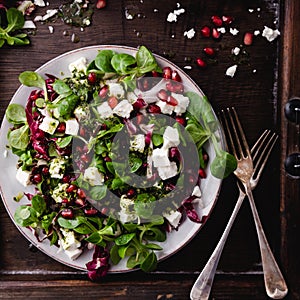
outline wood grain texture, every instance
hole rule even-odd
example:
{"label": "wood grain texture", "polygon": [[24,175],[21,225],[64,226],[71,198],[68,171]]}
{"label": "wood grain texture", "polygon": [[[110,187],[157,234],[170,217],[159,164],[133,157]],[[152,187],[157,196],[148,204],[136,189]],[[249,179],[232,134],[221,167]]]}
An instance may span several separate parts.
{"label": "wood grain texture", "polygon": [[[144,44],[155,53],[166,57],[183,69],[188,64],[193,68],[185,71],[205,92],[216,112],[228,106],[235,106],[241,118],[248,140],[251,145],[265,128],[271,129],[281,134],[281,144],[277,144],[254,195],[266,234],[279,264],[283,267],[291,290],[289,299],[300,299],[299,286],[299,248],[295,245],[299,234],[299,202],[294,193],[299,193],[299,185],[285,175],[282,165],[287,149],[287,124],[282,115],[282,104],[294,93],[299,93],[297,65],[299,61],[298,47],[294,40],[299,40],[299,25],[295,25],[299,16],[299,6],[297,1],[263,0],[179,1],[186,12],[178,17],[177,23],[166,22],[167,14],[176,8],[176,1],[146,1],[129,0],[115,1],[107,0],[107,7],[94,13],[93,24],[82,32],[79,28],[68,27],[59,20],[52,24],[55,33],[49,34],[48,24],[37,24],[38,28],[36,35],[31,37],[31,45],[24,47],[0,47],[0,120],[4,117],[5,110],[11,98],[19,85],[18,74],[26,69],[34,70],[49,60],[67,51],[95,44],[117,44],[135,47]],[[219,199],[210,217],[202,230],[188,245],[166,260],[159,263],[157,271],[147,274],[137,271],[125,274],[109,275],[101,284],[94,284],[87,280],[85,272],[75,270],[56,262],[30,245],[17,229],[8,216],[1,202],[0,209],[0,299],[40,299],[67,298],[114,299],[188,299],[190,288],[213,250],[226,224],[237,198],[236,178],[230,177],[223,182]],[[225,246],[212,291],[212,299],[267,299],[265,293],[257,239],[249,205],[245,202]],[[260,37],[255,38],[252,46],[244,48],[250,54],[248,63],[240,65],[234,79],[224,76],[226,68],[234,63],[231,49],[242,44],[244,32],[258,29],[262,31],[265,25],[275,28],[279,21],[282,33],[280,39],[271,43]],[[234,26],[241,32],[236,36],[227,33],[218,41],[200,38],[199,31],[202,26],[211,25],[210,18],[214,14],[235,16]],[[205,56],[201,51],[206,45],[218,49],[217,64],[210,65],[204,70],[198,68],[195,62],[196,58]],[[196,37],[190,40],[183,36],[183,32],[195,27]],[[124,17],[126,8],[136,16],[130,21]],[[75,44],[71,42],[71,33],[76,33],[81,40]],[[52,0],[49,8],[56,8],[62,1]],[[68,36],[62,35],[65,30],[69,32]],[[248,8],[253,8],[254,12],[250,13]]]}

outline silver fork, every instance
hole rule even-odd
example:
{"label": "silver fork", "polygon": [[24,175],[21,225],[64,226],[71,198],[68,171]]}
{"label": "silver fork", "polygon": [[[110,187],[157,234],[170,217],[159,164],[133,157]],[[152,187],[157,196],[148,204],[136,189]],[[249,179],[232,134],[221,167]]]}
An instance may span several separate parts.
{"label": "silver fork", "polygon": [[[228,222],[222,235],[217,245],[202,271],[195,282],[191,290],[190,297],[193,300],[204,300],[209,298],[210,293],[212,286],[217,266],[230,231],[246,195],[242,188],[238,183],[239,192],[239,196]],[[265,130],[250,151],[253,156],[254,168],[254,172],[251,178],[251,189],[253,190],[256,186],[260,178],[262,172],[273,147],[278,137],[275,133],[272,134],[270,130]]]}
{"label": "silver fork", "polygon": [[251,178],[253,174],[253,163],[250,151],[241,125],[236,112],[234,108],[227,108],[227,118],[225,111],[222,111],[224,123],[223,126],[225,132],[228,137],[232,152],[237,160],[238,165],[234,173],[244,187],[249,200],[253,216],[258,237],[262,261],[262,264],[264,275],[265,288],[268,296],[274,299],[282,299],[287,294],[288,290],[286,283],[274,257],[267,240],[257,211],[251,188]]}

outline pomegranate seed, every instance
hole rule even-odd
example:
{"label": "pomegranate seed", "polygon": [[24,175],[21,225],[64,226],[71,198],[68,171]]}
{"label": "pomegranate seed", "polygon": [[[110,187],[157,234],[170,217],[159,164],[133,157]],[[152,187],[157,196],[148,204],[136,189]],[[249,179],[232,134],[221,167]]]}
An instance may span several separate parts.
{"label": "pomegranate seed", "polygon": [[41,182],[42,182],[42,175],[40,174],[35,174],[33,177],[32,181],[37,184]]}
{"label": "pomegranate seed", "polygon": [[104,157],[104,161],[107,162],[111,162],[112,160],[109,156],[105,156],[107,157]]}
{"label": "pomegranate seed", "polygon": [[96,6],[97,9],[101,9],[105,7],[106,7],[106,0],[98,0]]}
{"label": "pomegranate seed", "polygon": [[86,195],[83,189],[79,188],[77,191],[77,195],[82,199],[86,198]]}
{"label": "pomegranate seed", "polygon": [[178,101],[172,96],[171,95],[169,96],[168,97],[166,102],[170,105],[173,106],[177,106],[178,105]]}
{"label": "pomegranate seed", "polygon": [[183,126],[187,125],[186,124],[186,122],[185,118],[178,116],[177,116],[175,120],[177,121],[175,122],[177,122]]}
{"label": "pomegranate seed", "polygon": [[151,72],[153,77],[160,77],[160,75],[157,71],[153,71]]}
{"label": "pomegranate seed", "polygon": [[66,204],[70,202],[68,198],[63,198],[62,201],[62,203]]}
{"label": "pomegranate seed", "polygon": [[162,75],[163,73],[163,78],[167,79],[171,79],[172,77],[172,69],[169,67],[165,67],[164,66],[163,71]]}
{"label": "pomegranate seed", "polygon": [[222,16],[222,21],[227,25],[231,24],[234,20],[235,19],[231,16]]}
{"label": "pomegranate seed", "polygon": [[35,100],[39,98],[39,94],[35,92],[34,93],[30,95],[30,100]]}
{"label": "pomegranate seed", "polygon": [[75,204],[79,206],[84,206],[85,205],[85,201],[83,199],[79,198],[78,197],[75,201]]}
{"label": "pomegranate seed", "polygon": [[70,184],[66,190],[67,193],[70,193],[76,190],[77,188],[77,186],[72,184],[71,185]]}
{"label": "pomegranate seed", "polygon": [[196,62],[199,67],[204,68],[207,66],[206,62],[202,59],[201,58],[197,58]]}
{"label": "pomegranate seed", "polygon": [[107,96],[109,89],[110,88],[106,85],[102,87],[99,92],[99,96],[102,98],[105,98]]}
{"label": "pomegranate seed", "polygon": [[211,17],[211,19],[214,25],[218,27],[221,27],[223,23],[222,19],[218,16],[215,15]]}
{"label": "pomegranate seed", "polygon": [[157,94],[157,96],[160,100],[165,101],[167,101],[168,95],[167,91],[163,89],[161,89]]}
{"label": "pomegranate seed", "polygon": [[168,91],[178,93],[183,93],[184,91],[184,87],[182,83],[181,82],[173,81],[169,81],[168,83],[167,81],[166,87]]}
{"label": "pomegranate seed", "polygon": [[211,57],[213,57],[215,54],[215,50],[213,48],[209,47],[205,47],[203,50],[205,54]]}
{"label": "pomegranate seed", "polygon": [[211,33],[211,29],[207,26],[203,26],[205,27],[202,27],[200,31],[201,35],[201,36],[206,38],[210,37]]}
{"label": "pomegranate seed", "polygon": [[68,175],[64,175],[62,179],[62,180],[64,183],[68,183],[70,179],[70,176]]}
{"label": "pomegranate seed", "polygon": [[58,126],[56,130],[58,133],[64,133],[66,128],[66,126],[64,122],[61,122]]}
{"label": "pomegranate seed", "polygon": [[219,39],[221,37],[221,33],[215,28],[213,28],[212,31],[212,37],[215,39]]}
{"label": "pomegranate seed", "polygon": [[245,45],[248,46],[252,44],[253,40],[253,33],[247,32],[246,32],[244,36],[244,40],[243,40]]}
{"label": "pomegranate seed", "polygon": [[61,216],[66,219],[72,219],[74,216],[73,210],[70,208],[65,208],[67,209],[63,209],[61,213]]}
{"label": "pomegranate seed", "polygon": [[200,178],[206,178],[206,173],[204,169],[200,168],[198,171],[198,176],[199,174]]}
{"label": "pomegranate seed", "polygon": [[126,194],[127,196],[127,197],[131,198],[134,197],[134,196],[136,193],[134,189],[129,189]]}
{"label": "pomegranate seed", "polygon": [[206,152],[202,152],[204,153],[202,154],[204,163],[207,163],[209,160],[209,156]]}
{"label": "pomegranate seed", "polygon": [[86,132],[84,128],[82,127],[80,127],[79,132],[80,136],[85,136]]}
{"label": "pomegranate seed", "polygon": [[147,106],[146,102],[143,100],[145,99],[139,98],[132,104],[134,109],[138,111],[139,110],[144,107]]}
{"label": "pomegranate seed", "polygon": [[177,70],[173,70],[171,75],[171,79],[178,82],[181,82],[182,80]]}
{"label": "pomegranate seed", "polygon": [[109,106],[113,109],[113,108],[117,106],[118,102],[118,99],[115,97],[113,96],[109,98],[108,101]]}
{"label": "pomegranate seed", "polygon": [[90,74],[89,72],[87,79],[89,83],[93,85],[95,84],[97,80],[97,76],[96,73],[92,72]]}
{"label": "pomegranate seed", "polygon": [[172,161],[172,158],[174,161],[174,159],[178,161],[180,161],[180,153],[177,147],[172,147],[170,148],[169,149],[169,157]]}
{"label": "pomegranate seed", "polygon": [[49,168],[47,167],[43,167],[42,170],[42,174],[44,175],[48,175],[49,173]]}
{"label": "pomegranate seed", "polygon": [[161,111],[160,107],[154,104],[150,104],[147,108],[147,111],[150,113],[161,113]]}
{"label": "pomegranate seed", "polygon": [[98,210],[94,208],[87,208],[85,209],[84,210],[84,214],[88,216],[93,216],[97,214],[98,212]]}
{"label": "pomegranate seed", "polygon": [[80,157],[82,161],[86,163],[90,162],[90,158],[85,154],[82,154]]}

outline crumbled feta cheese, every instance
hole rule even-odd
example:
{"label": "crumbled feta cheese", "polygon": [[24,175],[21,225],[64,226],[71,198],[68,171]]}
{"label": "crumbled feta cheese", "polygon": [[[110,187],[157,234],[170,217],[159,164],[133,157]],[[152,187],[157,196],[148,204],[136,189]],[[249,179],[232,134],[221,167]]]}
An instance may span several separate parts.
{"label": "crumbled feta cheese", "polygon": [[197,185],[196,185],[193,190],[192,195],[193,196],[197,196],[195,197],[201,198],[202,194],[199,186]]}
{"label": "crumbled feta cheese", "polygon": [[170,162],[170,164],[169,166],[165,166],[159,167],[157,168],[158,172],[159,175],[162,180],[166,180],[166,179],[174,177],[176,174],[177,176],[178,169],[177,171],[177,166],[175,162]]}
{"label": "crumbled feta cheese", "polygon": [[121,117],[129,119],[131,111],[133,110],[133,106],[128,102],[129,101],[125,99],[123,100],[117,104],[117,105],[113,110],[114,113]]}
{"label": "crumbled feta cheese", "polygon": [[161,111],[161,113],[166,114],[167,114],[171,115],[173,112],[175,107],[171,105],[164,101],[159,100],[159,101],[156,102],[156,105],[160,107]]}
{"label": "crumbled feta cheese", "polygon": [[58,13],[58,10],[56,9],[49,9],[51,10],[47,10],[45,15],[42,17],[42,21],[44,21],[54,16]]}
{"label": "crumbled feta cheese", "polygon": [[260,34],[260,30],[255,30],[254,33],[255,36],[258,36]]}
{"label": "crumbled feta cheese", "polygon": [[263,29],[262,36],[264,37],[270,42],[271,42],[277,38],[280,34],[280,33],[277,29],[273,30],[273,29],[266,26],[264,26],[264,31]]}
{"label": "crumbled feta cheese", "polygon": [[180,8],[176,10],[174,10],[174,14],[178,16],[184,13],[185,13],[185,9],[184,8]]}
{"label": "crumbled feta cheese", "polygon": [[90,183],[90,185],[94,186],[97,185],[103,185],[104,181],[104,175],[98,171],[99,170],[95,167],[90,167],[86,169],[85,169],[83,178]]}
{"label": "crumbled feta cheese", "polygon": [[64,174],[66,161],[62,158],[55,158],[50,161],[49,171],[50,175],[52,178],[56,178],[60,179],[62,178]]}
{"label": "crumbled feta cheese", "polygon": [[30,184],[30,178],[31,172],[22,170],[22,168],[18,168],[16,175],[17,182],[18,180],[22,185],[26,187],[27,186]]}
{"label": "crumbled feta cheese", "polygon": [[26,20],[24,23],[23,27],[21,28],[24,29],[36,29],[36,26],[33,21],[29,20]]}
{"label": "crumbled feta cheese", "polygon": [[174,228],[177,228],[181,219],[182,215],[179,211],[172,211],[169,213],[163,213],[163,215]]}
{"label": "crumbled feta cheese", "polygon": [[177,129],[170,126],[167,126],[164,132],[163,137],[164,142],[163,143],[163,148],[167,148],[174,147],[178,146],[180,142],[179,138],[179,134]]}
{"label": "crumbled feta cheese", "polygon": [[154,8],[153,11],[155,13],[159,12],[158,11],[158,9]]}
{"label": "crumbled feta cheese", "polygon": [[248,9],[249,13],[253,13],[254,11],[255,10],[250,8]]}
{"label": "crumbled feta cheese", "polygon": [[62,202],[65,197],[66,199],[68,195],[67,191],[66,191],[69,186],[69,184],[67,183],[58,183],[58,184],[52,192],[51,197],[52,195],[52,197],[56,203],[62,203]]}
{"label": "crumbled feta cheese", "polygon": [[132,20],[133,19],[133,15],[127,10],[129,9],[125,9],[125,18],[128,20]]}
{"label": "crumbled feta cheese", "polygon": [[183,69],[191,70],[192,68],[192,66],[188,65],[187,65],[183,67],[185,68]]}
{"label": "crumbled feta cheese", "polygon": [[236,48],[233,48],[231,52],[233,52],[231,53],[237,56],[240,52],[241,49],[238,47],[234,47]]}
{"label": "crumbled feta cheese", "polygon": [[110,83],[108,84],[109,90],[109,96],[113,96],[117,98],[121,99],[123,98],[125,93],[124,89],[122,85],[118,83]]}
{"label": "crumbled feta cheese", "polygon": [[54,32],[54,27],[52,26],[48,26],[48,29],[51,34]]}
{"label": "crumbled feta cheese", "polygon": [[170,166],[170,162],[171,163],[169,159],[168,154],[169,153],[168,149],[164,148],[157,148],[153,150],[152,157],[154,167],[159,167]]}
{"label": "crumbled feta cheese", "polygon": [[43,7],[45,6],[45,2],[42,0],[34,0],[34,4],[38,6]]}
{"label": "crumbled feta cheese", "polygon": [[137,219],[137,215],[135,213],[131,212],[132,213],[127,213],[127,212],[121,209],[118,213],[119,215],[119,220],[123,223],[132,222]]}
{"label": "crumbled feta cheese", "polygon": [[97,110],[100,116],[101,117],[105,119],[109,118],[113,116],[113,111],[109,105],[108,102],[103,102],[102,104],[97,107]]}
{"label": "crumbled feta cheese", "polygon": [[174,108],[174,112],[178,115],[180,115],[186,112],[187,107],[188,107],[190,102],[189,98],[181,94],[172,93],[171,95],[176,99],[178,103]]}
{"label": "crumbled feta cheese", "polygon": [[83,250],[78,248],[75,249],[71,250],[68,250],[70,249],[64,250],[64,251],[68,257],[72,260],[75,260],[82,254]]}
{"label": "crumbled feta cheese", "polygon": [[130,150],[137,151],[142,153],[144,152],[145,144],[145,136],[142,134],[138,134],[133,136],[133,140],[130,140]]}
{"label": "crumbled feta cheese", "polygon": [[47,116],[45,116],[42,121],[42,123],[38,126],[40,127],[38,128],[47,133],[52,134],[54,133],[56,129],[59,124],[59,121],[51,117]]}
{"label": "crumbled feta cheese", "polygon": [[223,34],[227,33],[226,32],[226,31],[225,27],[224,27],[217,28],[217,31]]}
{"label": "crumbled feta cheese", "polygon": [[184,32],[184,37],[185,35],[188,39],[192,39],[194,37],[196,32],[195,32],[194,28],[193,28],[189,30]]}
{"label": "crumbled feta cheese", "polygon": [[236,35],[239,33],[239,32],[240,31],[235,28],[230,28],[230,33],[235,36]]}
{"label": "crumbled feta cheese", "polygon": [[137,219],[137,216],[134,211],[134,200],[127,198],[127,196],[126,195],[122,195],[120,198],[120,204],[121,210],[118,212],[120,220],[122,223],[131,222]]}
{"label": "crumbled feta cheese", "polygon": [[88,117],[88,112],[86,108],[81,106],[79,106],[75,108],[74,113],[75,116],[78,121],[82,120]]}
{"label": "crumbled feta cheese", "polygon": [[226,70],[226,75],[232,77],[234,77],[235,73],[237,69],[237,65],[234,65],[230,67]]}
{"label": "crumbled feta cheese", "polygon": [[78,134],[79,128],[79,124],[75,118],[72,118],[68,120],[64,123],[66,124],[65,134],[72,135],[74,136]]}
{"label": "crumbled feta cheese", "polygon": [[74,72],[75,71],[79,72],[81,71],[85,73],[87,68],[87,59],[84,57],[80,57],[80,58],[73,62],[69,64],[68,69],[69,67],[70,72]]}
{"label": "crumbled feta cheese", "polygon": [[43,21],[43,17],[39,15],[37,15],[36,17],[35,15],[34,22],[38,22]]}
{"label": "crumbled feta cheese", "polygon": [[186,10],[182,8],[180,9],[174,10],[174,11],[169,13],[167,17],[167,21],[170,22],[177,22],[177,16],[179,16],[179,15],[184,13],[185,11]]}

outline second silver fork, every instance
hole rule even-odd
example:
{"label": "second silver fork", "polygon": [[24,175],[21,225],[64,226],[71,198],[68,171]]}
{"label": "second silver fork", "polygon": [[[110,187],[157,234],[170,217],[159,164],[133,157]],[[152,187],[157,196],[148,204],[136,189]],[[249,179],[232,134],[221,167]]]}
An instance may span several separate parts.
{"label": "second silver fork", "polygon": [[[190,293],[190,299],[195,300],[204,300],[209,298],[210,293],[212,286],[216,269],[222,253],[225,244],[234,222],[246,195],[242,189],[240,185],[238,185],[239,191],[239,196],[233,211],[224,231],[215,249],[206,264],[202,271],[195,282]],[[276,134],[272,134],[270,130],[265,130],[252,148],[251,151],[253,158],[255,171],[251,179],[251,189],[255,188],[259,180],[267,160],[275,143],[278,138]]]}

